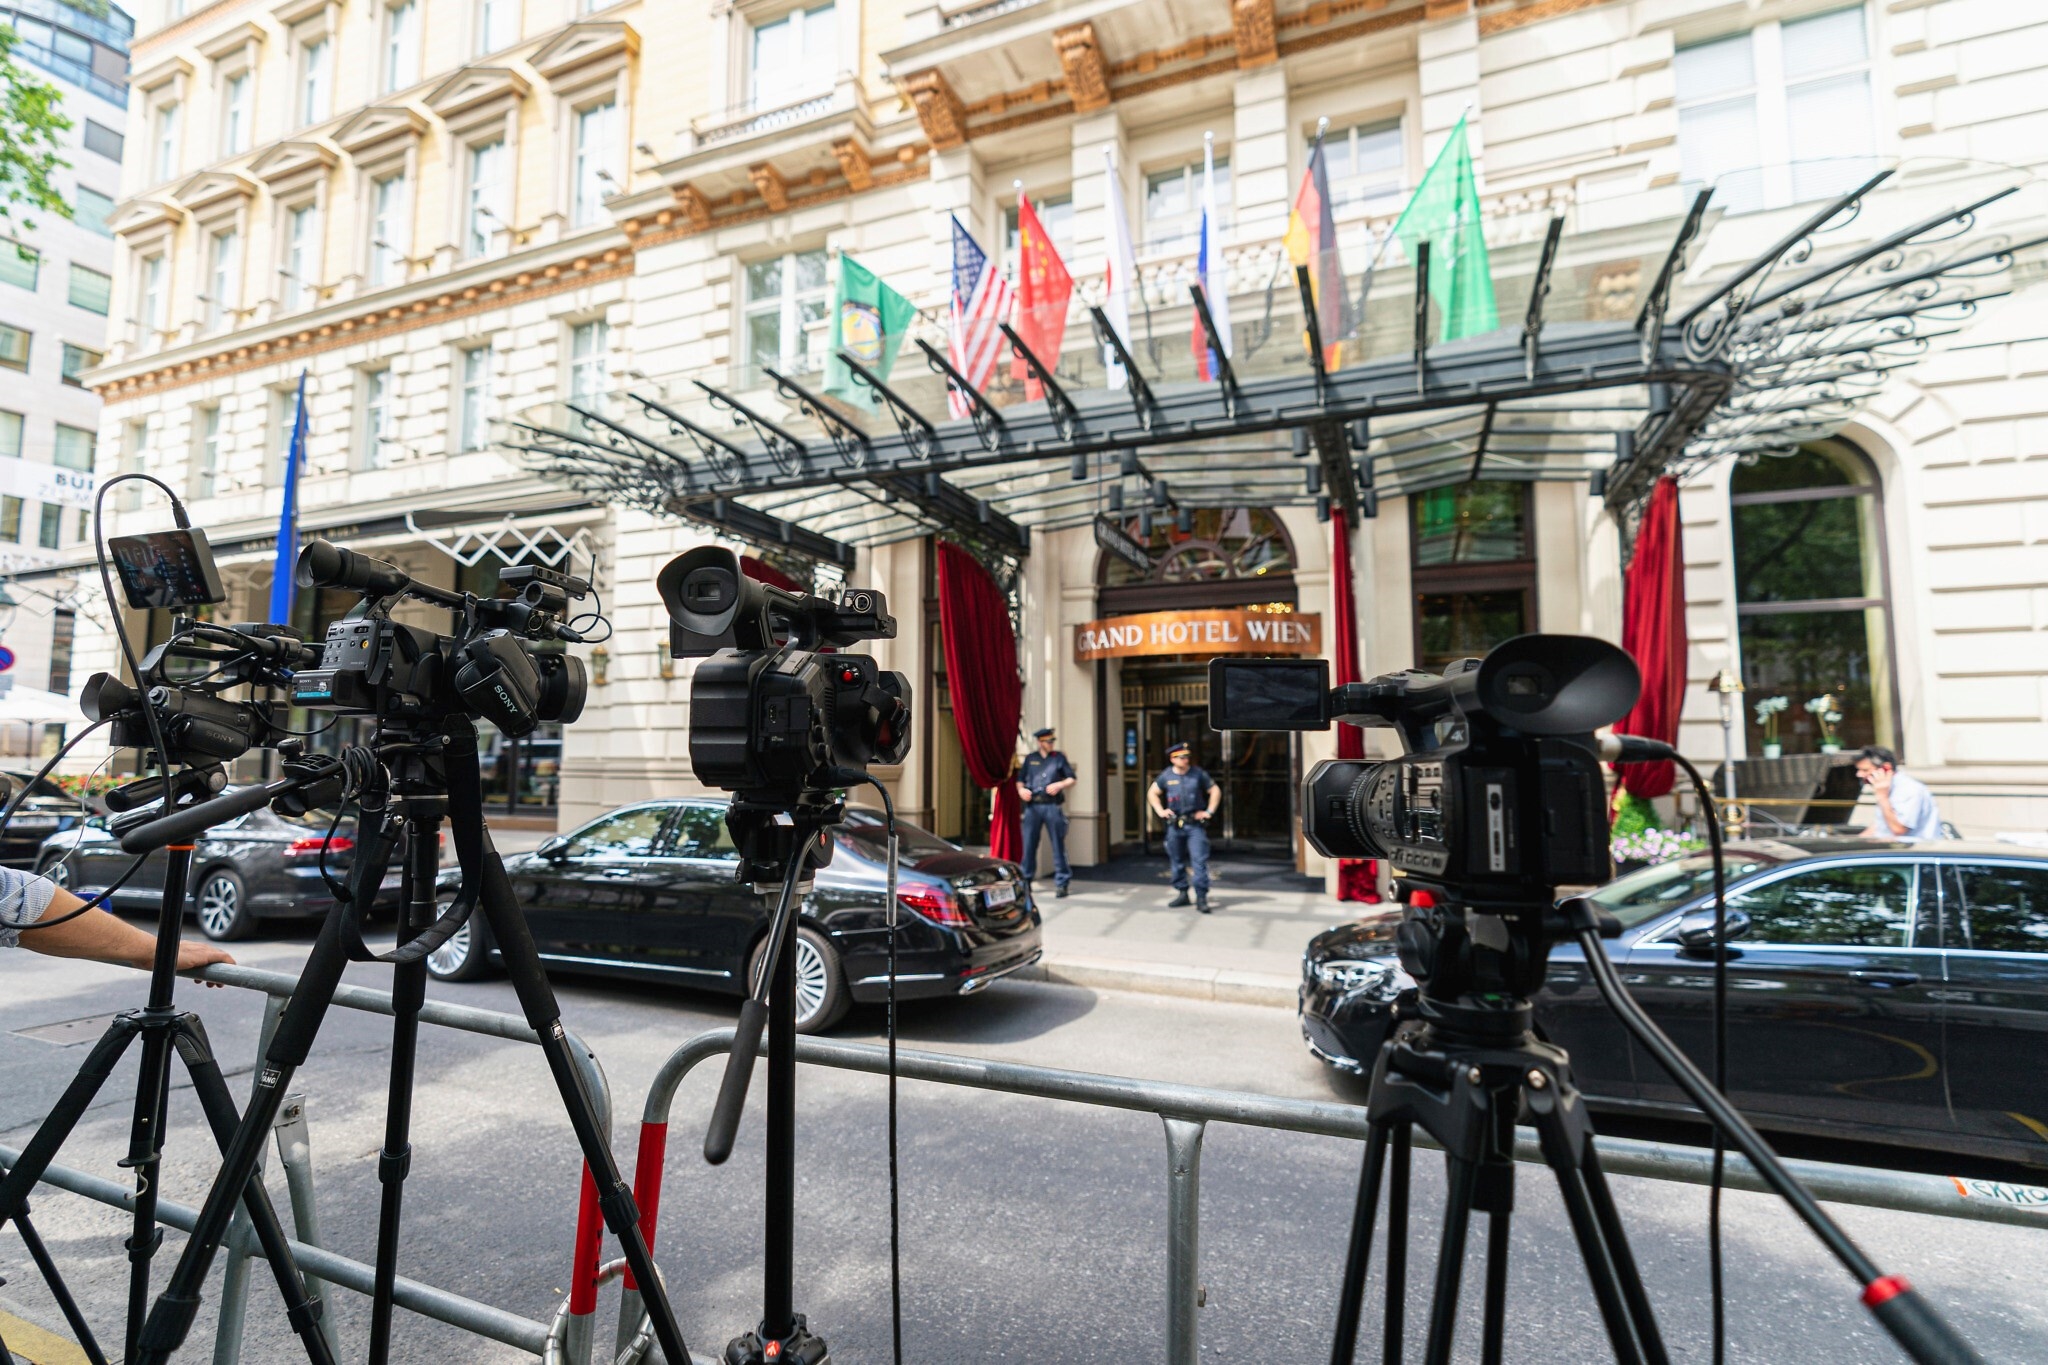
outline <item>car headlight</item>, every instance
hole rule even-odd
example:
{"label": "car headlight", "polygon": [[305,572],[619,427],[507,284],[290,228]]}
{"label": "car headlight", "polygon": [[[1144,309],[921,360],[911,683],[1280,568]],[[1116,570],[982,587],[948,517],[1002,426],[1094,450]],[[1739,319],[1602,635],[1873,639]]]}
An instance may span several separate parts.
{"label": "car headlight", "polygon": [[1389,962],[1334,959],[1315,964],[1311,971],[1318,983],[1329,989],[1345,993],[1364,991],[1389,1000],[1403,988],[1402,974],[1397,965]]}

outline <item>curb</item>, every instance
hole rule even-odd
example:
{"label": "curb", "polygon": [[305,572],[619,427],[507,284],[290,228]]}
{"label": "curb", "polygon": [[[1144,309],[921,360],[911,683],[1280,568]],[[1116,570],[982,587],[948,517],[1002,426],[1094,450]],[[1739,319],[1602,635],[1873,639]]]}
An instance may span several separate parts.
{"label": "curb", "polygon": [[1071,957],[1048,957],[1035,966],[1015,973],[1009,979],[1024,981],[1282,1008],[1292,1011],[1297,1004],[1297,982],[1291,977],[1226,969]]}

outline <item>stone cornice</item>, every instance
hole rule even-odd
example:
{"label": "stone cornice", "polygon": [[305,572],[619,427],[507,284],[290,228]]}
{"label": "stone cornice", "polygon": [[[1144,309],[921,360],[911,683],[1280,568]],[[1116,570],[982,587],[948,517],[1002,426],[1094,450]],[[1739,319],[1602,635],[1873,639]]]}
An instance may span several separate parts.
{"label": "stone cornice", "polygon": [[360,158],[390,142],[418,140],[430,126],[427,117],[411,107],[399,105],[365,107],[340,126],[333,135],[333,141],[352,157]]}

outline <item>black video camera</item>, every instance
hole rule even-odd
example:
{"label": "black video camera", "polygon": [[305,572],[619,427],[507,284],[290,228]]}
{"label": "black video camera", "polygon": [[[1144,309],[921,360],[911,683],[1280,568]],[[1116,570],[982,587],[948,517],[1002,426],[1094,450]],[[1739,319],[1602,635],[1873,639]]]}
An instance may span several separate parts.
{"label": "black video camera", "polygon": [[[569,602],[587,596],[592,588],[585,580],[539,566],[513,566],[500,571],[500,583],[514,588],[513,597],[485,599],[421,584],[397,566],[315,539],[301,551],[295,577],[301,587],[339,587],[359,592],[363,602],[330,627],[316,663],[291,678],[291,699],[294,705],[401,721],[422,720],[461,713],[481,717],[509,736],[530,735],[541,722],[572,722],[582,713],[588,690],[584,663],[573,655],[536,648],[537,643],[583,638],[563,620]],[[457,614],[455,635],[445,635],[390,619],[391,609],[405,596],[443,606]]]}
{"label": "black video camera", "polygon": [[698,779],[761,804],[789,804],[846,785],[845,770],[901,761],[910,747],[910,683],[900,672],[881,670],[869,655],[818,652],[897,634],[883,594],[872,589],[848,588],[836,599],[778,589],[744,577],[737,555],[726,548],[706,546],[683,553],[663,568],[656,584],[671,617],[671,655],[705,660],[696,669],[691,698],[690,753]]}

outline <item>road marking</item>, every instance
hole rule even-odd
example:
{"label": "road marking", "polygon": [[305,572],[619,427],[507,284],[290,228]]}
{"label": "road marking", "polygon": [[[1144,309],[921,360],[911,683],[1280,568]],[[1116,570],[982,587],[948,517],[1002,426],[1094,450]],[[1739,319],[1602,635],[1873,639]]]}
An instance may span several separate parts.
{"label": "road marking", "polygon": [[0,1309],[0,1334],[15,1357],[29,1365],[90,1365],[89,1359],[77,1345]]}

